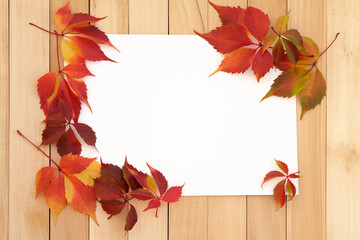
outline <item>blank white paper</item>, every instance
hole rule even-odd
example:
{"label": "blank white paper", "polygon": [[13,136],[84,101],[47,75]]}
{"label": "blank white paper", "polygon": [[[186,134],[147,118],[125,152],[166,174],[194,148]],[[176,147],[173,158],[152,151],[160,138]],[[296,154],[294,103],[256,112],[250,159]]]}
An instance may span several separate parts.
{"label": "blank white paper", "polygon": [[205,41],[196,35],[109,35],[110,40],[120,52],[104,46],[102,48],[106,55],[117,62],[87,62],[89,69],[96,77],[86,77],[89,101],[92,108],[92,113],[84,104],[79,121],[89,124],[97,134],[97,152],[90,147],[83,147],[83,156],[99,156],[104,161],[122,166],[126,154],[130,163],[140,170],[148,172],[146,162],[163,173],[171,185],[181,185],[185,183],[183,195],[193,196],[210,195],[271,195],[275,180],[260,187],[266,172],[277,169],[274,159],[286,162],[292,172],[297,171],[296,98],[287,99],[272,97],[260,103],[260,101],[270,88],[273,81],[281,72],[272,70],[258,83],[252,71],[248,71],[244,74],[229,74],[220,72],[210,77],[208,76],[215,71],[223,58]]}

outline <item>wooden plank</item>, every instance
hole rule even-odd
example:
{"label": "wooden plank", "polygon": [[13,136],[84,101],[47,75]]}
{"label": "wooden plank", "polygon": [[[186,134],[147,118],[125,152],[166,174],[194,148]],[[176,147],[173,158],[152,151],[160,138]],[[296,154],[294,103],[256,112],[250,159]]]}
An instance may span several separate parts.
{"label": "wooden plank", "polygon": [[[108,34],[124,34],[128,33],[128,0],[120,0],[122,1],[114,0],[103,1],[101,0],[90,0],[90,10],[91,14],[98,17],[107,16],[107,18],[97,24],[99,28],[103,31]],[[121,214],[111,217],[111,219],[107,219],[108,215],[103,210],[100,204],[98,203],[96,213],[99,224],[99,228],[92,220],[90,223],[90,227],[89,231],[91,240],[110,239],[121,239],[126,240],[127,236],[123,229],[126,221],[127,211],[123,211]]]}
{"label": "wooden plank", "polygon": [[[131,0],[129,3],[129,34],[168,34],[168,0]],[[159,210],[158,218],[155,218],[153,212],[142,212],[142,210],[146,208],[146,202],[134,201],[134,205],[137,210],[138,216],[138,223],[128,234],[128,240],[141,240],[145,239],[150,240],[162,240],[167,239],[168,210],[165,203]]]}
{"label": "wooden plank", "polygon": [[204,32],[207,28],[207,9],[208,5],[206,0],[169,0],[169,34],[194,34],[194,30],[200,32]]}
{"label": "wooden plank", "polygon": [[[222,239],[246,239],[247,224],[246,221],[246,196],[223,196],[221,197],[208,197],[208,238],[213,240]],[[210,4],[208,7],[208,31],[212,30],[221,25],[220,18],[219,20],[218,14]],[[239,6],[245,8],[247,5],[247,1],[243,0],[239,1],[235,0],[215,0],[217,1],[212,1],[213,3],[224,6]]]}
{"label": "wooden plank", "polygon": [[[89,217],[79,212],[74,210],[71,206],[67,206],[59,216],[58,221],[56,227],[54,223],[54,217],[51,213],[50,224],[50,240],[60,240],[65,239],[72,240],[84,240],[88,239]],[[62,7],[68,2],[67,0],[55,1],[50,1],[50,24],[51,30],[58,30],[54,19],[55,13],[58,9]],[[57,62],[56,43],[56,38],[51,35],[50,44],[50,64],[51,70],[58,70]],[[89,9],[88,2],[87,0],[82,0],[78,1],[70,1],[70,8],[72,12],[83,12],[88,13]],[[51,148],[51,155],[54,159],[58,159],[62,158],[58,155],[55,144]],[[59,52],[60,56],[60,62],[61,68],[63,65],[63,60],[61,56],[61,52]]]}
{"label": "wooden plank", "polygon": [[360,8],[359,2],[355,0],[343,1],[333,0],[327,2],[327,39],[328,45],[332,40],[337,32],[341,32],[338,39],[332,47],[327,51],[327,82],[328,86],[327,109],[327,206],[326,214],[327,218],[327,240],[345,239],[350,240],[360,239],[360,207],[359,203],[360,195],[360,159],[359,155],[360,151],[360,144],[359,140],[360,130],[359,126],[360,120],[360,115],[358,111],[360,100],[359,92],[360,88],[359,80],[360,76],[359,64],[360,60],[359,54],[360,50],[359,39],[360,41],[360,18],[359,14]]}
{"label": "wooden plank", "polygon": [[186,240],[190,239],[203,240],[208,240],[208,225],[207,227],[208,217],[207,213],[208,211],[208,205],[207,203],[208,197],[181,197],[179,201],[173,204],[170,204],[169,215],[169,239],[174,240]]}
{"label": "wooden plank", "polygon": [[276,211],[277,207],[274,200],[272,196],[248,196],[247,201],[247,233],[248,239],[280,239],[286,239],[286,206]]}
{"label": "wooden plank", "polygon": [[246,218],[246,196],[217,196],[215,197],[208,197],[208,240],[219,240],[223,239],[232,240],[246,240],[246,225],[247,227]]}
{"label": "wooden plank", "polygon": [[[276,211],[277,208],[273,196],[248,196],[247,201],[247,229],[248,239],[286,239],[286,204],[281,210]],[[287,1],[285,0],[264,1],[260,0],[249,0],[248,3],[249,6],[253,6],[258,8],[268,15],[270,19],[270,26],[275,26],[276,20],[279,16],[281,16],[285,14],[287,10]]]}
{"label": "wooden plank", "polygon": [[134,34],[168,34],[168,0],[130,0],[129,3],[129,33]]}
{"label": "wooden plank", "polygon": [[9,240],[9,113],[9,64],[9,44],[8,40],[9,36],[8,27],[9,27],[8,14],[8,0],[0,0],[0,14],[2,16],[2,23],[0,27],[0,99],[0,172],[1,191],[0,200],[0,239]]}
{"label": "wooden plank", "polygon": [[[207,207],[208,201],[207,197],[182,197],[179,202],[169,205],[169,240],[196,239],[198,240],[207,239],[208,234],[207,217],[208,219]],[[202,0],[169,0],[169,26],[170,34],[194,34],[194,30],[201,32],[207,31],[207,3]]]}
{"label": "wooden plank", "polygon": [[39,100],[36,90],[36,80],[49,71],[49,35],[32,26],[29,26],[29,22],[33,22],[47,29],[49,28],[49,1],[36,0],[32,1],[9,1],[10,5],[10,71],[10,146],[9,159],[11,159],[9,166],[10,181],[9,206],[9,239],[49,239],[49,212],[44,200],[40,197],[35,200],[35,177],[37,172],[40,168],[48,165],[49,160],[17,134],[16,130],[20,130],[29,138],[38,144],[41,142],[41,135],[43,114],[39,106]]}
{"label": "wooden plank", "polygon": [[[326,147],[326,98],[321,105],[305,114],[302,120],[298,120],[298,146],[299,168],[303,177],[299,182],[299,187],[300,195],[296,197],[292,201],[288,203],[287,214],[287,239],[291,240],[296,239],[325,239],[325,175]],[[320,49],[324,49],[326,44],[326,0],[313,1],[309,0],[300,1],[294,0],[288,0],[288,9],[291,10],[289,28],[294,28],[299,30],[302,35],[311,37],[319,46]],[[322,58],[318,67],[326,78],[326,59]],[[298,100],[297,110],[300,117],[301,108]]]}

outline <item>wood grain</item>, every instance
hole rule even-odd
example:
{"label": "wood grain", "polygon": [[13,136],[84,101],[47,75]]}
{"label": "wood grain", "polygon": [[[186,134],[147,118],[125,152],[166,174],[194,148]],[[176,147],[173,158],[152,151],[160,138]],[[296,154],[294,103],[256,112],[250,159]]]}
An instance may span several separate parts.
{"label": "wood grain", "polygon": [[[92,15],[99,17],[103,16],[107,16],[107,18],[97,24],[100,29],[108,34],[128,34],[128,0],[123,0],[119,1],[115,0],[101,1],[103,0],[90,0],[90,11]],[[108,220],[108,215],[103,210],[100,204],[98,202],[96,212],[99,224],[98,227],[94,222],[90,221],[90,230],[89,228],[90,236],[90,240],[111,239],[120,239],[127,240],[127,235],[124,230],[124,228],[126,221],[127,211],[125,210],[120,214],[112,217]]]}
{"label": "wood grain", "polygon": [[[207,197],[182,197],[179,203],[169,204],[169,239],[175,240],[190,239],[207,239],[207,230],[208,232],[207,223]],[[200,32],[205,32],[207,29],[207,4],[204,4],[203,0],[169,0],[169,26],[170,34],[194,34],[194,29]]]}
{"label": "wood grain", "polygon": [[[226,239],[233,240],[242,239],[246,239],[247,231],[247,224],[246,220],[247,212],[246,206],[247,206],[246,200],[246,196],[223,196],[219,197],[208,197],[208,238],[214,240]],[[218,14],[209,3],[208,10],[208,31],[212,30],[221,25]],[[219,5],[228,6],[240,6],[244,8],[247,6],[247,2],[243,0],[239,1],[231,0],[217,0],[212,2]],[[221,225],[219,226],[219,222]]]}
{"label": "wood grain", "polygon": [[168,34],[168,0],[130,0],[129,3],[129,34]]}
{"label": "wood grain", "polygon": [[[275,239],[279,240],[286,239],[286,205],[281,209],[276,211],[277,208],[273,196],[247,196],[247,231],[248,239]],[[287,1],[285,0],[261,1],[263,0],[248,0],[248,6],[252,6],[258,8],[268,15],[270,20],[270,26],[275,26],[276,20],[279,17],[287,13]]]}
{"label": "wood grain", "polygon": [[246,217],[247,212],[246,203],[246,196],[213,196],[208,198],[208,240],[220,240],[224,239],[231,240],[245,240],[246,238],[247,221]]}
{"label": "wood grain", "polygon": [[[56,225],[54,223],[54,217],[51,213],[50,224],[50,240],[60,240],[64,239],[73,240],[88,240],[89,217],[79,212],[74,210],[69,204],[62,212],[59,216],[58,221]],[[54,19],[55,13],[58,9],[62,7],[68,2],[67,0],[55,1],[50,1],[50,30],[58,30]],[[56,38],[53,36],[51,36],[50,41],[50,67],[52,71],[58,70],[57,60],[56,45]],[[70,1],[70,8],[72,12],[83,12],[88,13],[89,9],[88,2],[87,0],[79,0],[75,1]],[[51,148],[51,157],[55,159],[62,159],[57,152],[55,144]],[[63,67],[63,59],[59,51],[60,57],[60,66]],[[60,48],[60,42],[59,45]]]}
{"label": "wood grain", "polygon": [[0,97],[0,165],[0,181],[1,185],[0,206],[0,239],[9,239],[9,167],[9,116],[10,112],[9,105],[9,42],[8,40],[9,36],[8,27],[9,29],[8,12],[8,0],[0,0],[0,14],[2,17],[2,23],[0,26]]}
{"label": "wood grain", "polygon": [[43,198],[35,199],[35,177],[37,172],[40,168],[48,165],[49,160],[17,134],[16,130],[20,130],[29,138],[37,144],[41,143],[41,122],[43,119],[43,114],[39,107],[39,100],[36,90],[36,80],[49,71],[49,35],[33,27],[29,26],[29,22],[35,23],[47,29],[49,28],[49,1],[35,0],[33,1],[9,1],[10,5],[10,80],[10,127],[9,131],[10,139],[10,145],[9,159],[11,159],[9,166],[10,183],[9,220],[9,239],[48,239],[49,235],[49,212]]}
{"label": "wood grain", "polygon": [[327,208],[326,212],[327,218],[327,239],[331,240],[344,239],[351,240],[360,239],[360,168],[360,143],[359,139],[360,133],[360,115],[358,110],[360,105],[360,85],[359,81],[360,77],[360,71],[359,69],[360,59],[359,55],[360,51],[360,18],[359,14],[360,8],[359,2],[355,0],[347,1],[328,1],[327,10],[327,44],[331,42],[337,32],[341,32],[338,39],[328,51],[324,58],[327,58],[327,81],[328,85],[327,110],[327,189]]}
{"label": "wood grain", "polygon": [[[129,3],[129,34],[168,34],[168,0],[132,0]],[[134,201],[134,205],[137,210],[138,216],[138,223],[128,234],[128,240],[141,240],[145,239],[152,240],[163,240],[167,239],[168,233],[167,229],[168,219],[168,210],[165,203],[159,211],[158,218],[155,218],[153,212],[142,212],[142,210],[146,208],[146,202]]]}
{"label": "wood grain", "polygon": [[[302,120],[298,122],[298,147],[299,169],[303,177],[299,182],[299,189],[300,195],[288,203],[287,220],[287,239],[292,240],[297,239],[301,240],[306,239],[315,239],[320,240],[325,239],[325,172],[326,150],[326,98],[319,106],[305,114]],[[320,49],[324,49],[326,44],[326,0],[315,1],[307,0],[300,1],[294,0],[289,0],[288,5],[289,10],[291,10],[290,19],[288,27],[298,29],[302,35],[309,36],[318,44]],[[326,79],[326,59],[322,58],[318,66]],[[298,100],[297,111],[300,117],[301,108]]]}
{"label": "wood grain", "polygon": [[208,217],[207,213],[208,207],[207,201],[208,197],[181,197],[179,201],[173,204],[170,204],[169,213],[169,239],[174,240],[186,240],[190,239],[203,240],[208,240]]}

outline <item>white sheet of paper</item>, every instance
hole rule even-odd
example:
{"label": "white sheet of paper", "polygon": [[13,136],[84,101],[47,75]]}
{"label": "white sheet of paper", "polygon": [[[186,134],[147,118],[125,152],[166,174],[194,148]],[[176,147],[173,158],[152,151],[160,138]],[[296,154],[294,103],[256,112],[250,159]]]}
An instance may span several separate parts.
{"label": "white sheet of paper", "polygon": [[79,121],[88,123],[96,132],[98,153],[85,146],[82,154],[88,156],[100,155],[103,161],[122,166],[126,154],[130,163],[142,171],[149,172],[146,162],[163,172],[172,186],[185,184],[182,195],[268,195],[272,193],[275,182],[270,183],[261,188],[261,183],[266,173],[277,168],[274,159],[278,159],[287,163],[291,171],[297,171],[296,98],[286,99],[272,97],[260,103],[261,98],[265,95],[273,81],[280,72],[272,70],[258,83],[251,69],[244,74],[229,74],[221,72],[209,77],[212,72],[216,70],[223,57],[201,38],[193,35],[109,35],[110,41],[121,51],[118,52],[108,47],[101,47],[106,55],[119,63],[105,62],[88,63],[89,70],[97,77],[90,77],[86,79],[89,100],[93,113],[84,105]]}

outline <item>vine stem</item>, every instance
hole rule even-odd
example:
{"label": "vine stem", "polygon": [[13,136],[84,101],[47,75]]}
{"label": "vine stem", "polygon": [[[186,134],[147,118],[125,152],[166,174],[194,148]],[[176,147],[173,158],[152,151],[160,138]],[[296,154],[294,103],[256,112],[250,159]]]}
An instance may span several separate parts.
{"label": "vine stem", "polygon": [[54,32],[56,36],[56,43],[57,53],[57,57],[58,65],[59,73],[61,73],[60,61],[59,54],[59,43],[58,39],[59,35],[56,30]]}
{"label": "vine stem", "polygon": [[38,150],[43,154],[53,163],[54,163],[54,166],[55,164],[57,168],[61,171],[61,169],[57,163],[48,155],[41,149],[37,146],[31,141],[26,137],[18,130],[17,129],[17,133],[25,139],[30,143]]}
{"label": "vine stem", "polygon": [[56,33],[52,32],[49,31],[43,28],[36,25],[37,24],[29,23],[29,25],[33,26],[46,32],[50,34],[56,35]]}
{"label": "vine stem", "polygon": [[338,32],[333,40],[327,48],[323,51],[322,52],[319,56],[320,57],[329,49],[336,40],[338,36],[340,33],[341,32]]}

